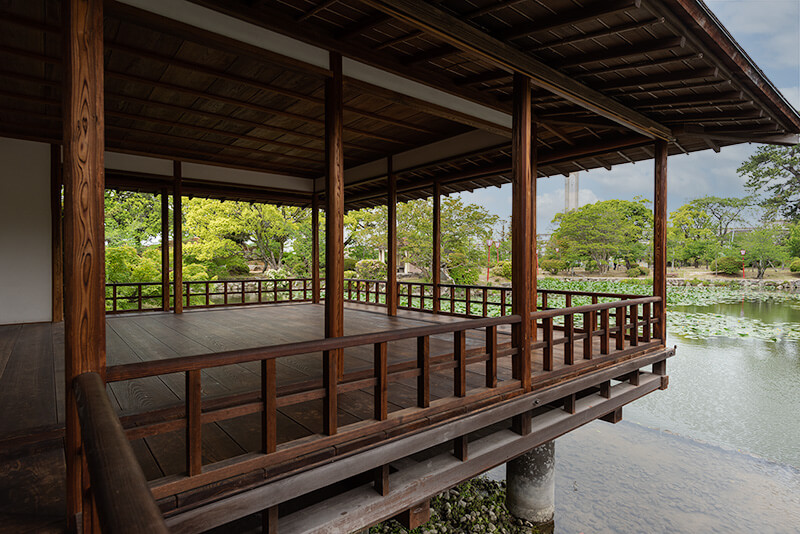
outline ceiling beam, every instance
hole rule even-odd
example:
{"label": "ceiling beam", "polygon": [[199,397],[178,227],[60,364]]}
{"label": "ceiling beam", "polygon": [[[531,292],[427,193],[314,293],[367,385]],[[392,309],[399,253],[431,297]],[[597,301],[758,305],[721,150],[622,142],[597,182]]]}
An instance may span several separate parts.
{"label": "ceiling beam", "polygon": [[640,7],[642,0],[599,0],[588,6],[574,8],[569,11],[539,18],[532,22],[528,22],[512,28],[505,32],[501,37],[506,40],[511,40],[529,36],[539,32],[556,30],[568,26],[594,20],[600,17],[622,12]]}
{"label": "ceiling beam", "polygon": [[546,49],[564,46],[592,39],[602,38],[652,26],[663,23],[665,19],[661,17],[638,22],[634,22],[606,28],[592,32],[583,33],[568,37],[563,37],[537,45],[531,48],[525,49],[526,52],[534,52]]}
{"label": "ceiling beam", "polygon": [[601,62],[610,61],[617,61],[627,57],[640,56],[645,54],[684,47],[687,40],[683,37],[675,37],[650,41],[639,43],[630,43],[610,48],[592,53],[581,53],[568,57],[564,60],[560,61],[554,66],[561,69]]}
{"label": "ceiling beam", "polygon": [[535,85],[539,86],[602,116],[619,123],[628,128],[651,138],[672,139],[669,128],[580,83],[568,76],[488,34],[430,4],[408,0],[362,0],[367,4],[443,40],[459,49],[473,53],[500,66],[531,77]]}

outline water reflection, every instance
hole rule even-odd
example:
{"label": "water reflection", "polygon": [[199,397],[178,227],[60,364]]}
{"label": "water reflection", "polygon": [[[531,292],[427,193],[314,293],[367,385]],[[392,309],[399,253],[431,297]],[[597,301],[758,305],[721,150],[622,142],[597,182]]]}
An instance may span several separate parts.
{"label": "water reflection", "polygon": [[[800,467],[800,342],[784,340],[770,342],[753,339],[716,337],[699,340],[670,336],[667,343],[678,345],[677,356],[668,361],[668,371],[671,377],[669,389],[643,398],[625,408],[625,418],[654,428],[668,430],[683,435],[721,445],[750,452],[771,460]],[[769,323],[800,322],[800,310],[787,303],[769,302],[745,302],[734,304],[719,304],[714,306],[674,308],[675,311],[708,312],[756,318]]]}

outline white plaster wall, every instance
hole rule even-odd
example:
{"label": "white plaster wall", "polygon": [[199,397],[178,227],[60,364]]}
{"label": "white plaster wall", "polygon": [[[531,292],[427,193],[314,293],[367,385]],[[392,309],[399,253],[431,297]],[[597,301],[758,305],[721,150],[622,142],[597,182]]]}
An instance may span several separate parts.
{"label": "white plaster wall", "polygon": [[4,138],[0,138],[0,324],[50,321],[52,317],[51,294],[51,269],[50,163],[49,144]]}

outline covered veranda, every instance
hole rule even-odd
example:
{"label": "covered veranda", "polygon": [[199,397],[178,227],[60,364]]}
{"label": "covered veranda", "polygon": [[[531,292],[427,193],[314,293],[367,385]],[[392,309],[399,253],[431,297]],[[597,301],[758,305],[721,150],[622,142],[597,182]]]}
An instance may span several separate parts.
{"label": "covered veranda", "polygon": [[[67,2],[11,2],[2,8],[0,50],[4,57],[0,135],[8,196],[24,209],[5,211],[3,229],[30,221],[28,240],[46,248],[46,270],[4,231],[23,258],[6,272],[37,291],[4,291],[0,332],[1,384],[3,457],[22,466],[7,484],[62,503],[70,530],[159,531],[197,532],[251,517],[270,532],[353,531],[398,514],[417,525],[431,496],[593,419],[619,420],[623,405],[667,384],[665,333],[666,156],[745,142],[796,143],[800,118],[700,2],[690,1],[598,2],[575,8],[570,2],[464,2],[304,1],[265,2],[71,0]],[[301,205],[326,212],[325,263],[307,280],[245,283],[224,288],[223,301],[175,275],[171,284],[165,257],[160,311],[106,316],[102,198],[105,187],[160,193],[179,214],[182,198],[191,195]],[[536,178],[654,158],[653,296],[580,294],[536,291]],[[507,183],[513,184],[513,285],[512,289],[449,287],[438,278],[441,250],[438,206],[442,195]],[[348,283],[343,278],[342,215],[347,209],[380,205],[389,206],[389,280]],[[430,284],[403,284],[394,279],[396,202],[433,195],[434,277]],[[24,459],[49,454],[63,443],[66,491],[38,492],[50,480]],[[182,236],[180,216],[173,229],[164,224],[163,235]],[[182,239],[174,239],[173,261],[180,266]]]}

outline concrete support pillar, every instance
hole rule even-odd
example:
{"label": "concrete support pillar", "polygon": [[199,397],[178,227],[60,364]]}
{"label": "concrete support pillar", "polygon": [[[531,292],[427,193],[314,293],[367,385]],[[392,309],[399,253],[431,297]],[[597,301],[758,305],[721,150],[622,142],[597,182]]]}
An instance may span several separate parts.
{"label": "concrete support pillar", "polygon": [[509,510],[515,517],[526,520],[537,526],[553,525],[555,506],[555,441],[550,441],[514,459],[507,464],[507,486],[506,503]]}

